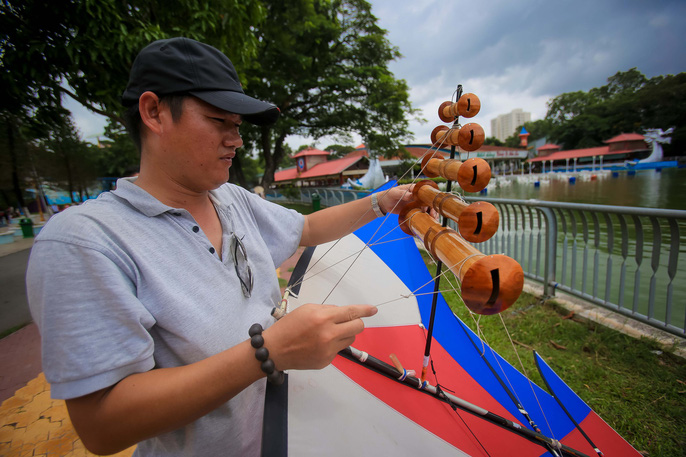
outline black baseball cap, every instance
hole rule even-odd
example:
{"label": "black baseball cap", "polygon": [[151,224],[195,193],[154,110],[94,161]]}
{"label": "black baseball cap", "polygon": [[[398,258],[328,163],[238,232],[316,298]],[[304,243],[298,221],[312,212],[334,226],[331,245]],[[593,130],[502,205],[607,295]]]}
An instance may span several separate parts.
{"label": "black baseball cap", "polygon": [[229,58],[212,46],[185,37],[178,37],[155,41],[142,49],[134,61],[131,70],[128,85],[122,96],[122,103],[127,107],[137,103],[144,92],[151,91],[159,96],[166,95],[187,93],[223,110],[240,115],[248,122],[259,125],[273,124],[279,116],[279,110],[275,105],[247,96],[243,91],[235,69]]}

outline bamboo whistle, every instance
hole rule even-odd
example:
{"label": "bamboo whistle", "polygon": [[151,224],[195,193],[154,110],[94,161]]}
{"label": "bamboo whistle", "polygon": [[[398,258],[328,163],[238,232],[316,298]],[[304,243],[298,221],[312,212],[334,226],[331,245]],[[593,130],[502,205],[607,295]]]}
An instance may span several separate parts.
{"label": "bamboo whistle", "polygon": [[476,123],[469,123],[458,128],[454,127],[449,127],[442,125],[438,126],[432,131],[431,136],[432,144],[445,144],[457,146],[466,151],[474,151],[478,149],[483,145],[485,138],[485,133],[482,127]]}
{"label": "bamboo whistle", "polygon": [[440,119],[444,122],[453,122],[456,117],[461,116],[468,118],[474,117],[480,110],[480,99],[473,93],[462,94],[459,100],[455,103],[448,101],[444,102],[439,106],[438,113]]}
{"label": "bamboo whistle", "polygon": [[440,260],[457,276],[461,283],[461,293],[463,301],[470,310],[478,314],[487,315],[498,313],[508,308],[517,300],[523,289],[524,277],[522,268],[516,261],[504,255],[492,255],[486,256],[466,242],[458,233],[451,229],[442,227],[437,221],[421,209],[421,203],[417,202],[405,207],[399,216],[401,229],[409,234],[420,238],[429,252]]}
{"label": "bamboo whistle", "polygon": [[461,188],[467,192],[478,192],[484,189],[489,183],[491,176],[491,168],[485,160],[478,158],[470,158],[463,162],[453,159],[445,159],[440,155],[432,156],[427,154],[422,161],[422,168],[423,172],[427,177],[432,178],[440,176],[448,180],[457,181]]}
{"label": "bamboo whistle", "polygon": [[478,243],[488,240],[496,233],[499,223],[499,213],[493,205],[487,202],[476,202],[468,205],[453,194],[440,191],[437,184],[430,180],[424,180],[415,184],[412,191],[415,199],[432,208],[440,214],[453,220],[458,224],[458,229],[463,238],[472,243]]}

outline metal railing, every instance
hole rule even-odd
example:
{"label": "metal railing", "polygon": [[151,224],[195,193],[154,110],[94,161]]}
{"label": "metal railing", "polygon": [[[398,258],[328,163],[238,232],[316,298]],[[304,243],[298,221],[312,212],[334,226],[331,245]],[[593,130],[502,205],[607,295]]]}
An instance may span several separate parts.
{"label": "metal railing", "polygon": [[334,206],[352,201],[360,198],[364,198],[371,193],[367,190],[353,190],[337,188],[291,188],[286,190],[276,189],[271,189],[266,192],[266,196],[270,201],[298,203],[308,205],[312,203],[312,198],[314,194],[318,195],[322,206]]}
{"label": "metal railing", "polygon": [[[488,241],[474,246],[485,254],[501,253],[516,259],[521,265],[527,278],[542,283],[545,296],[554,296],[557,289],[682,337],[686,337],[686,211],[524,200],[466,197],[466,201],[486,201],[495,205],[500,214],[500,225],[497,233]],[[332,206],[366,196],[369,192],[327,188],[302,189],[290,197],[272,191],[267,195],[270,200],[298,202],[310,205],[314,193],[318,194],[323,205]]]}

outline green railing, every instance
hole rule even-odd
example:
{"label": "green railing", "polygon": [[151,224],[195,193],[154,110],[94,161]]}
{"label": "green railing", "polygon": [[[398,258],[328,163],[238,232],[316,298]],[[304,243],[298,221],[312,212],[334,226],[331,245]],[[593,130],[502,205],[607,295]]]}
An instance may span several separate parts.
{"label": "green railing", "polygon": [[557,289],[682,337],[686,335],[686,211],[666,210],[631,207],[468,197],[468,201],[487,201],[495,205],[500,214],[500,228],[494,237],[477,247],[486,254],[503,253],[520,262],[527,277],[543,283],[544,295],[553,296]]}
{"label": "green railing", "polygon": [[[474,246],[485,254],[501,253],[512,257],[521,264],[527,278],[542,283],[545,296],[553,296],[559,290],[682,337],[686,337],[686,211],[538,201],[467,197],[466,201],[486,201],[495,205],[500,214],[500,225],[497,233],[490,240]],[[366,196],[367,192],[328,188],[300,189],[296,197],[287,197],[272,191],[267,196],[270,200],[295,201],[305,204],[311,203],[312,194],[316,192],[324,206],[332,206]]]}

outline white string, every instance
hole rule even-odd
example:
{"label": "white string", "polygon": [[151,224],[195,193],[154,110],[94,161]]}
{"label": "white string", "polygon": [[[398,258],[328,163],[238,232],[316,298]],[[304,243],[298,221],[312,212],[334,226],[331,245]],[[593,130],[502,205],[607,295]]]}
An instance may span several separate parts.
{"label": "white string", "polygon": [[[363,250],[365,250],[388,219],[388,215],[392,213],[397,207],[406,193],[409,192],[409,187],[405,189],[405,193],[396,202],[392,209],[388,211],[381,224],[377,228],[356,258],[346,270],[323,300],[323,304],[327,300],[350,270],[361,254]],[[425,157],[431,149],[430,147],[427,152],[415,160],[410,168],[401,176],[400,180],[411,171],[416,163],[417,163]],[[418,176],[422,174],[426,165],[429,165],[427,160],[427,164],[422,167],[418,175],[412,182],[412,184],[416,183]],[[387,191],[382,193],[381,197],[379,199],[379,203],[386,197]],[[370,207],[365,214],[371,210]],[[339,239],[336,243],[338,243]]]}

